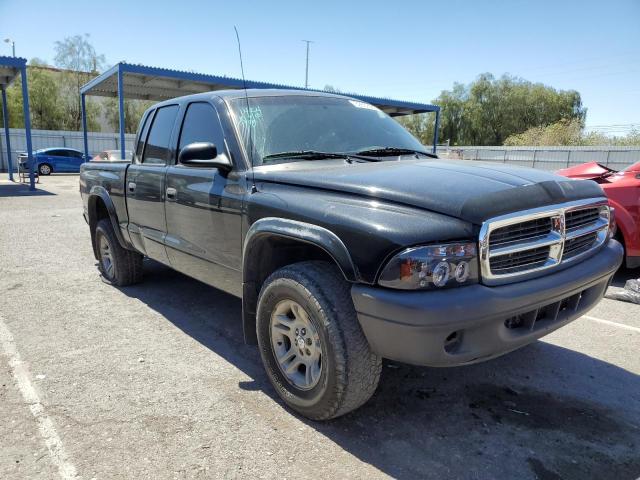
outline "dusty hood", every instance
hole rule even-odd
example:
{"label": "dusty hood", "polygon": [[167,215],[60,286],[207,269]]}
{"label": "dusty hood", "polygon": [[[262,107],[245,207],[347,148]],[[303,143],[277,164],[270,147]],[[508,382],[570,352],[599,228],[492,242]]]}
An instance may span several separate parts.
{"label": "dusty hood", "polygon": [[586,198],[603,197],[603,192],[595,182],[570,180],[549,172],[506,165],[463,161],[423,160],[389,161],[350,164],[340,160],[324,160],[291,163],[259,167],[254,170],[256,182],[267,181],[350,193],[409,205],[448,215],[478,224],[490,217],[519,210]]}

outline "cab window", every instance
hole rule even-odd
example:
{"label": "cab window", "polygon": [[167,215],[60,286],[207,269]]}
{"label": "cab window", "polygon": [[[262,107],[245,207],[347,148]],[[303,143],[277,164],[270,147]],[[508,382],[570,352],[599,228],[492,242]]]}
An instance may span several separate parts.
{"label": "cab window", "polygon": [[221,125],[216,111],[213,106],[208,103],[202,102],[193,102],[188,107],[182,125],[179,142],[178,152],[187,145],[197,142],[206,142],[215,144],[220,155],[224,153],[224,137]]}
{"label": "cab window", "polygon": [[169,149],[171,134],[178,110],[177,104],[158,108],[154,117],[143,153],[142,163],[149,165],[166,165],[169,153]]}

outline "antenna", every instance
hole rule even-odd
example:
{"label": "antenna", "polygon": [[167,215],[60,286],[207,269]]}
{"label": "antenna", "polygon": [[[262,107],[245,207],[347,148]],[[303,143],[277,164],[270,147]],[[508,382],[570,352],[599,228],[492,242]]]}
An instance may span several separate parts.
{"label": "antenna", "polygon": [[241,70],[242,77],[246,103],[248,120],[248,132],[249,154],[249,158],[252,175],[252,192],[255,192],[255,185],[253,171],[253,153],[252,134],[251,117],[252,115],[250,107],[246,81],[244,72],[242,55],[241,48],[241,44],[237,27],[234,25],[238,48]]}

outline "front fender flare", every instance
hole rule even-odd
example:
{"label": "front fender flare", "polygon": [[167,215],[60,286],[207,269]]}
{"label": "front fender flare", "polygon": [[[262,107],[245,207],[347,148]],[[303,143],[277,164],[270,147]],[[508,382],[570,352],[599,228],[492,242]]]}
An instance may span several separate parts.
{"label": "front fender flare", "polygon": [[333,258],[347,280],[352,282],[359,281],[360,277],[358,272],[345,245],[335,233],[323,227],[299,221],[272,217],[266,217],[255,222],[248,231],[243,246],[243,281],[251,280],[251,274],[246,269],[247,259],[256,240],[265,235],[273,235],[297,240],[314,245],[322,249]]}
{"label": "front fender flare", "polygon": [[265,217],[255,222],[248,231],[244,241],[242,259],[243,257],[243,327],[245,342],[251,344],[257,343],[255,328],[257,299],[260,287],[256,273],[250,260],[254,252],[254,248],[259,248],[259,240],[266,236],[271,237],[275,236],[294,240],[310,244],[324,250],[335,262],[347,281],[356,282],[360,281],[361,277],[345,245],[336,234],[323,227],[299,221],[272,217]]}

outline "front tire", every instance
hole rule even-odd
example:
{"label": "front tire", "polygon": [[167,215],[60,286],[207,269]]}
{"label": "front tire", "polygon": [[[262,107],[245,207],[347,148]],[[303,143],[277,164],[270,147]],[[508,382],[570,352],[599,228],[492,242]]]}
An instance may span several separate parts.
{"label": "front tire", "polygon": [[52,167],[49,165],[45,163],[38,165],[38,171],[40,175],[46,176],[50,175],[53,171]]}
{"label": "front tire", "polygon": [[373,395],[378,384],[382,365],[381,358],[372,352],[359,324],[350,294],[349,285],[335,266],[326,262],[302,262],[281,268],[270,276],[265,282],[259,296],[257,318],[257,334],[260,353],[268,376],[275,389],[287,405],[304,416],[314,420],[326,420],[343,415],[361,406]]}
{"label": "front tire", "polygon": [[94,238],[98,262],[98,268],[104,281],[115,286],[126,286],[138,283],[142,280],[143,272],[143,256],[136,252],[125,249],[119,243],[112,225],[110,219],[101,219],[97,224]]}

